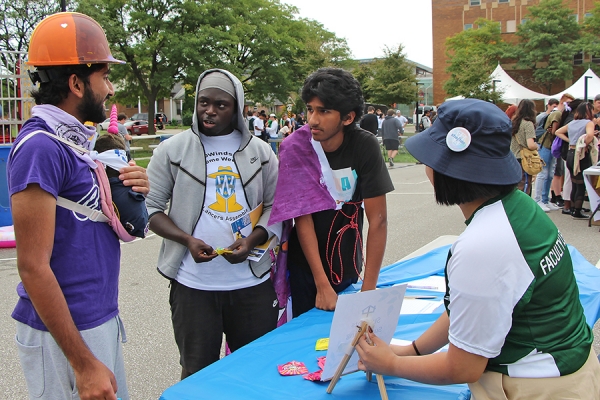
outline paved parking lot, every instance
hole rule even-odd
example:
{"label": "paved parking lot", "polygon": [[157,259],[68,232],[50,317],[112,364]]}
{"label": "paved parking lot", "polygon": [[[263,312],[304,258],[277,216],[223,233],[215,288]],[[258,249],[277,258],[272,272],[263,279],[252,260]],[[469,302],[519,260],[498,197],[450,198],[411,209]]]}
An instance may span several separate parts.
{"label": "paved parking lot", "polygon": [[[156,272],[156,261],[161,239],[155,235],[145,239],[122,245],[122,269],[120,285],[120,302],[121,314],[127,330],[128,342],[124,346],[124,351],[131,399],[157,399],[163,390],[177,382],[180,372],[177,349],[173,339],[168,302],[168,282]],[[383,265],[390,264],[442,235],[459,235],[464,229],[464,219],[458,207],[443,207],[435,204],[432,187],[426,177],[422,164],[390,168],[390,173],[396,189],[388,195],[388,241]],[[0,331],[0,397],[8,399],[27,399],[26,390],[14,342],[14,321],[9,317],[17,298],[15,287],[19,280],[14,249],[0,249]],[[555,211],[549,214],[558,226],[567,242],[573,245],[594,265],[600,260],[600,234],[597,227],[587,228],[587,222],[574,220]],[[595,329],[596,351],[600,350],[600,330],[597,324]]]}

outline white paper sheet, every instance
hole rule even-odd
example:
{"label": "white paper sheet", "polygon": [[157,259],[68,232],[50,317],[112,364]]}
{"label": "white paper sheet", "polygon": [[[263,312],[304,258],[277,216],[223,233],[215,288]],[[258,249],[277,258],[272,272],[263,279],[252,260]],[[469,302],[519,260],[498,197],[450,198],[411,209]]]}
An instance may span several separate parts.
{"label": "white paper sheet", "polygon": [[[357,332],[362,320],[367,320],[377,336],[387,343],[391,340],[397,326],[406,288],[406,284],[383,289],[340,295],[337,302],[329,336],[330,340],[326,357],[326,361],[322,375],[322,381],[327,381],[332,378],[341,362]],[[354,351],[351,358],[343,372],[345,374],[357,371],[358,354]]]}

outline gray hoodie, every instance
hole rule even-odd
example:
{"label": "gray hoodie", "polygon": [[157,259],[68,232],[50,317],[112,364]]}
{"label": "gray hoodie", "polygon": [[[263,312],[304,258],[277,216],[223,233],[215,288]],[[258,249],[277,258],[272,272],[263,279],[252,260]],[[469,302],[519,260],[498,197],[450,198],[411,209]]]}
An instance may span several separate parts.
{"label": "gray hoodie", "polygon": [[[192,127],[163,142],[156,148],[147,170],[150,183],[150,191],[146,200],[150,218],[158,212],[166,212],[175,225],[191,236],[199,220],[205,200],[206,174],[205,152],[200,137],[197,112],[195,106]],[[196,105],[199,85],[204,76],[211,72],[218,71],[227,75],[233,82],[236,92],[238,110],[236,116],[237,128],[242,134],[242,140],[239,148],[234,155],[234,161],[238,170],[248,205],[252,210],[263,202],[263,213],[257,224],[265,229],[271,235],[281,236],[281,224],[268,226],[278,173],[278,160],[268,144],[251,134],[243,119],[244,94],[241,82],[233,75],[226,70],[212,69],[204,72],[198,79],[196,90]],[[160,273],[169,278],[175,279],[187,250],[185,246],[167,239],[163,239],[157,266]],[[262,277],[269,272],[271,265],[271,258],[266,254],[259,262],[247,261],[255,277]]]}

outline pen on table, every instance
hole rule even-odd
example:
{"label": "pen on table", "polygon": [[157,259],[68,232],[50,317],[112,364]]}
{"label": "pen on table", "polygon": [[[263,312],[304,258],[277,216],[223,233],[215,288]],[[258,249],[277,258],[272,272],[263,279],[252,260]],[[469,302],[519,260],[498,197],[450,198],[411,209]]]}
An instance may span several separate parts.
{"label": "pen on table", "polygon": [[437,286],[430,286],[412,285],[407,285],[407,288],[411,289],[415,289],[434,290],[439,290],[439,287]]}
{"label": "pen on table", "polygon": [[403,298],[408,299],[435,299],[439,296],[429,295],[424,295],[422,296],[418,295],[414,295],[416,296],[406,296]]}

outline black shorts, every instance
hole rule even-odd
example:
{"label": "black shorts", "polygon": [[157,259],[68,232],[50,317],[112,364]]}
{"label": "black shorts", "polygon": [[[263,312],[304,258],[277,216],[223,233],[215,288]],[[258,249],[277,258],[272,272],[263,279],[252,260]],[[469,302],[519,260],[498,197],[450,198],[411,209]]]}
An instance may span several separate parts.
{"label": "black shorts", "polygon": [[386,150],[398,150],[400,142],[398,141],[400,140],[388,139],[383,139],[383,143],[385,147]]}
{"label": "black shorts", "polygon": [[561,159],[563,158],[558,158],[556,162],[556,168],[555,166],[554,176],[560,177],[564,175],[564,164],[565,162]]}
{"label": "black shorts", "polygon": [[194,373],[219,360],[223,332],[226,336],[227,344],[232,352],[276,328],[279,311],[277,297],[270,279],[260,284],[247,288],[229,291],[209,291],[193,289],[172,280],[170,294],[170,302],[175,339],[180,353],[180,364],[188,373]]}

